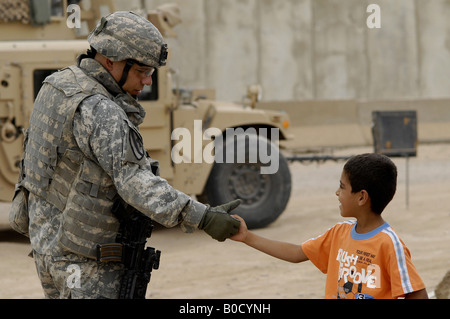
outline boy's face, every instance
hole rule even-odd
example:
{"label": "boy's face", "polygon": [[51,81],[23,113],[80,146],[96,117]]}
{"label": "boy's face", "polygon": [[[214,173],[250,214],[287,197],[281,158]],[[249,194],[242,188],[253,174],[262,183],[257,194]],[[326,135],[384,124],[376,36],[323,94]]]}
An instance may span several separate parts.
{"label": "boy's face", "polygon": [[352,188],[347,176],[346,172],[343,170],[341,175],[339,188],[337,189],[336,194],[340,203],[339,207],[342,217],[356,217],[357,208],[360,206],[358,204],[360,196],[359,192],[357,193],[352,193]]}

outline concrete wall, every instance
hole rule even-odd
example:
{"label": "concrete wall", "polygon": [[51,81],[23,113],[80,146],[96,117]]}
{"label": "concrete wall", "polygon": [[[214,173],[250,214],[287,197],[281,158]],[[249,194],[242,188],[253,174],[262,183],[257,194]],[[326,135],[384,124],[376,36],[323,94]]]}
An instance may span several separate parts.
{"label": "concrete wall", "polygon": [[[181,9],[183,24],[175,26],[179,39],[167,39],[173,51],[173,66],[180,71],[180,84],[185,87],[217,88],[217,99],[240,101],[245,94],[247,85],[258,83],[263,87],[263,100],[270,101],[333,99],[363,99],[442,98],[449,97],[450,59],[450,0],[237,0],[173,0]],[[119,9],[134,9],[144,5],[149,9],[168,2],[163,0],[116,0]],[[378,4],[381,10],[381,28],[368,28],[366,21],[371,13],[366,12],[368,4]]]}
{"label": "concrete wall", "polygon": [[270,101],[257,103],[257,108],[277,110],[283,110],[290,114],[291,122],[291,131],[296,138],[283,144],[287,147],[294,149],[309,149],[333,147],[362,146],[368,146],[373,145],[372,124],[372,111],[416,111],[417,117],[417,127],[418,143],[450,142],[450,99],[400,99],[398,100],[376,100],[368,101],[346,100],[321,100],[299,101]]}

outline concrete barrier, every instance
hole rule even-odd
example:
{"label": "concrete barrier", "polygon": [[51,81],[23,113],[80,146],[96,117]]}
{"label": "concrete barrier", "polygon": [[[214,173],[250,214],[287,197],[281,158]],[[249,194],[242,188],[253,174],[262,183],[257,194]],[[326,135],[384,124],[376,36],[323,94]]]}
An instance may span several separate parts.
{"label": "concrete barrier", "polygon": [[421,100],[360,101],[353,100],[293,101],[286,101],[259,102],[256,107],[262,109],[283,110],[290,115],[292,132],[295,136],[295,140],[284,143],[285,147],[304,149],[328,147],[368,146],[373,145],[372,126],[372,111],[388,111],[415,110],[417,114],[418,126],[418,143],[450,142],[450,99],[423,99]]}

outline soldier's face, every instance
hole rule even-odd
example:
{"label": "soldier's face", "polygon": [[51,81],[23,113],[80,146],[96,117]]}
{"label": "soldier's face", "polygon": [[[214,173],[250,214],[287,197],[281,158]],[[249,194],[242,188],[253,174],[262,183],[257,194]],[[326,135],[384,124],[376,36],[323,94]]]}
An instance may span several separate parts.
{"label": "soldier's face", "polygon": [[[141,66],[137,64],[133,64],[128,73],[127,79],[122,88],[125,91],[134,96],[140,94],[143,89],[145,85],[152,85],[152,75],[155,69],[151,67]],[[109,70],[111,74],[118,83],[122,76],[126,61],[120,61],[118,62],[112,62],[113,66]]]}
{"label": "soldier's face", "polygon": [[145,85],[152,85],[152,75],[155,69],[151,67],[147,67],[136,65],[138,64],[133,64],[128,74],[127,79],[125,83],[122,87],[122,89],[132,95],[139,95],[143,89]]}

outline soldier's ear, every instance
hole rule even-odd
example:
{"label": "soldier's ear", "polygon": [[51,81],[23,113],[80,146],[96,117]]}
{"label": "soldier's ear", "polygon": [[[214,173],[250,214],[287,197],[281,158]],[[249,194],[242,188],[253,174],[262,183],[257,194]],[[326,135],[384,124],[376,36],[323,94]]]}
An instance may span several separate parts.
{"label": "soldier's ear", "polygon": [[114,62],[107,58],[105,60],[105,67],[106,67],[108,71],[112,71],[114,67]]}

